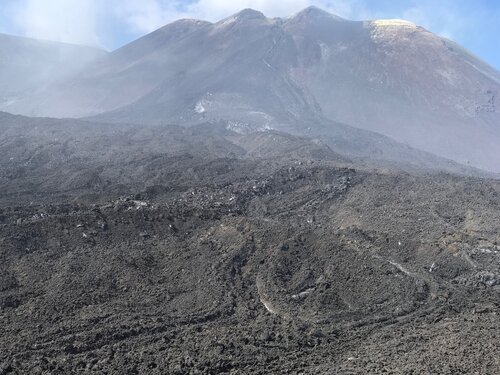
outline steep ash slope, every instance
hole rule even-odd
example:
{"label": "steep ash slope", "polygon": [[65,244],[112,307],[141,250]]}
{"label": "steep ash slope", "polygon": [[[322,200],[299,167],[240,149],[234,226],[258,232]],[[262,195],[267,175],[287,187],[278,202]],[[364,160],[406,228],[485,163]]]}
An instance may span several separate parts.
{"label": "steep ash slope", "polygon": [[500,116],[497,105],[500,82],[500,73],[475,57],[453,42],[439,37],[410,22],[398,20],[380,20],[355,23],[336,19],[316,9],[308,9],[285,24],[286,30],[293,35],[300,56],[298,66],[292,68],[292,75],[300,85],[308,88],[328,118],[378,132],[421,149],[464,163],[468,162],[486,169],[498,170],[500,158],[496,145],[500,135]]}

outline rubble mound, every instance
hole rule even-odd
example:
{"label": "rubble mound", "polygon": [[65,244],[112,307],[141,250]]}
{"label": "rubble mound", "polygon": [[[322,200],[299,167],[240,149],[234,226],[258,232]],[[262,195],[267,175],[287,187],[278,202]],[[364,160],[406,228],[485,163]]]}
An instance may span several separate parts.
{"label": "rubble mound", "polygon": [[[327,148],[309,140],[270,132],[246,136],[201,127],[196,130],[144,128],[133,134],[125,127],[78,140],[56,141],[49,128],[40,134],[34,155],[21,136],[13,136],[3,145],[5,154],[14,153],[2,177],[3,190],[0,201],[0,347],[0,373],[138,373],[202,374],[269,373],[314,374],[345,373],[498,373],[498,314],[500,303],[500,186],[498,181],[441,174],[415,175],[389,170],[378,172],[339,158]],[[114,136],[113,147],[103,147],[106,138]],[[85,152],[95,146],[93,157]]]}

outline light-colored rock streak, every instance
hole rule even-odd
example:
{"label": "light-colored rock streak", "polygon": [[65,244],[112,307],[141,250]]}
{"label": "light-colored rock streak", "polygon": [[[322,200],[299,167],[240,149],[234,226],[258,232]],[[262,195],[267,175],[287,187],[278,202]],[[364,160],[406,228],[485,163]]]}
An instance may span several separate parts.
{"label": "light-colored rock streak", "polygon": [[271,313],[275,315],[277,314],[275,310],[273,309],[272,308],[269,304],[269,303],[265,301],[262,298],[260,299],[263,304],[267,310]]}
{"label": "light-colored rock streak", "polygon": [[256,284],[259,297],[260,301],[271,314],[275,315],[279,315],[272,305],[268,300],[266,295],[263,291],[263,283],[259,276],[256,280]]}
{"label": "light-colored rock streak", "polygon": [[409,276],[415,277],[414,276],[409,270],[408,270],[400,264],[392,261],[389,261],[389,263],[405,274]]}

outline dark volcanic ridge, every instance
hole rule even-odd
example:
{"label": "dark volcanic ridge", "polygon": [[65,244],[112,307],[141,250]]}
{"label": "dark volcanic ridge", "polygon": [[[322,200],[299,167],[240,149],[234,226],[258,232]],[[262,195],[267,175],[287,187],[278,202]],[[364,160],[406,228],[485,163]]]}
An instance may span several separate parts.
{"label": "dark volcanic ridge", "polygon": [[171,177],[180,172],[195,170],[190,174],[185,174],[183,186],[192,186],[200,179],[204,182],[212,173],[215,182],[219,176],[217,170],[207,169],[207,165],[214,163],[224,170],[229,168],[242,177],[246,165],[259,165],[261,170],[268,170],[276,164],[289,163],[299,160],[331,161],[338,165],[358,168],[403,171],[419,174],[444,172],[482,177],[497,177],[396,143],[385,137],[340,125],[336,131],[335,136],[311,138],[301,137],[271,130],[242,134],[234,131],[224,123],[207,123],[189,127],[158,125],[107,124],[78,120],[66,120],[17,116],[0,112],[0,153],[4,156],[0,161],[0,202],[27,202],[50,197],[54,201],[77,197],[81,194],[92,194],[93,199],[118,196],[157,185],[165,185],[175,188],[179,180]]}

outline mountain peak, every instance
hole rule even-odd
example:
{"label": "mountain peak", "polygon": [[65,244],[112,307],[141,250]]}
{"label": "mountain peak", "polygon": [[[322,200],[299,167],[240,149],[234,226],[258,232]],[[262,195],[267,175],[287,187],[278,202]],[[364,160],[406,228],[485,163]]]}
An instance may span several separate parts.
{"label": "mountain peak", "polygon": [[267,20],[266,16],[262,13],[253,9],[247,8],[229,17],[217,22],[216,27],[223,27],[231,25],[237,23],[244,23],[250,21],[261,20]]}
{"label": "mountain peak", "polygon": [[327,18],[339,20],[344,20],[344,19],[340,17],[323,10],[323,9],[319,8],[315,6],[309,6],[298,13],[293,17],[296,19],[310,19]]}
{"label": "mountain peak", "polygon": [[265,15],[261,12],[254,10],[255,9],[246,8],[239,12],[232,17],[234,17],[240,20],[263,19],[266,19]]}

